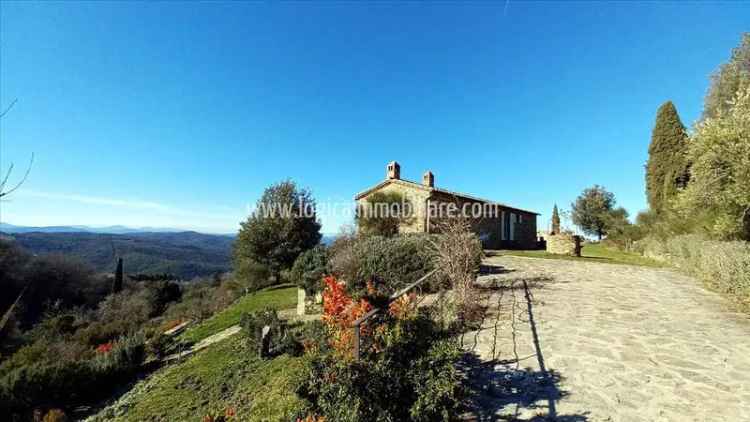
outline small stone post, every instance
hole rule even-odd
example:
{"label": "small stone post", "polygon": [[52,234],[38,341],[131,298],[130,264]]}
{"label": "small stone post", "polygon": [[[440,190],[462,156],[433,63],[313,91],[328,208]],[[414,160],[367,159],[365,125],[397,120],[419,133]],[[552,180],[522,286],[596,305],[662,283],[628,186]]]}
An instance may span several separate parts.
{"label": "small stone post", "polygon": [[576,257],[581,257],[582,247],[582,236],[575,235],[573,237],[575,244],[575,248],[574,253]]}
{"label": "small stone post", "polygon": [[261,335],[261,340],[259,346],[259,357],[264,358],[270,356],[270,326],[267,325],[262,328]]}
{"label": "small stone post", "polygon": [[301,315],[299,316],[305,315],[306,311],[306,294],[305,289],[301,288],[298,288],[298,296],[297,311],[297,315]]}

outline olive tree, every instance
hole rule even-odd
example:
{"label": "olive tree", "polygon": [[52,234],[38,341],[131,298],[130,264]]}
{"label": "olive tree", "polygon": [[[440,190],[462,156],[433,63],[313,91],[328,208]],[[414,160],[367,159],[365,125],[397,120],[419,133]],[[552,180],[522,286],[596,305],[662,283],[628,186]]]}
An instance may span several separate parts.
{"label": "olive tree", "polygon": [[288,180],[273,185],[267,188],[258,202],[255,210],[241,225],[234,247],[234,260],[235,272],[239,277],[254,287],[269,280],[258,280],[266,269],[273,278],[272,282],[279,282],[281,271],[290,269],[296,259],[301,253],[314,247],[320,242],[321,236],[320,230],[321,226],[317,219],[315,202],[310,192],[297,186],[294,182]]}
{"label": "olive tree", "polygon": [[622,208],[615,208],[616,200],[614,194],[608,191],[603,187],[595,184],[593,187],[585,189],[577,198],[575,202],[571,204],[572,211],[571,216],[573,223],[581,228],[587,234],[596,235],[600,241],[603,236],[607,234],[609,230],[627,221],[627,212]]}
{"label": "olive tree", "polygon": [[689,158],[692,163],[691,172],[691,182],[678,201],[679,211],[683,219],[691,219],[697,222],[697,229],[718,238],[750,240],[750,86],[736,96],[728,112],[719,112],[717,117],[708,119],[698,125],[689,149]]}

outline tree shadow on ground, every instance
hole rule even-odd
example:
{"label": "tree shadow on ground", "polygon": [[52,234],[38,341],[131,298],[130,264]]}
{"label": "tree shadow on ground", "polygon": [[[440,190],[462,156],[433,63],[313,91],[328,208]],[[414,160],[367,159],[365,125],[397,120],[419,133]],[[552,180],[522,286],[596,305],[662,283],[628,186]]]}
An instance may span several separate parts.
{"label": "tree shadow on ground", "polygon": [[[548,276],[537,276],[533,277],[522,277],[500,278],[488,278],[479,283],[475,283],[474,287],[481,292],[504,291],[523,291],[527,288],[530,289],[542,289],[546,284],[554,282],[558,283],[560,282]],[[512,272],[517,270],[510,269],[505,272]]]}
{"label": "tree shadow on ground", "polygon": [[516,271],[517,270],[507,268],[507,267],[497,264],[487,264],[485,263],[480,265],[479,271],[478,275],[482,276],[487,275],[504,274]]}
{"label": "tree shadow on ground", "polygon": [[[588,420],[587,414],[559,415],[556,409],[557,402],[569,394],[560,388],[562,378],[559,373],[546,367],[534,316],[534,301],[530,289],[543,287],[544,283],[551,280],[545,276],[532,279],[520,279],[498,285],[494,283],[483,288],[490,290],[501,290],[501,294],[511,294],[520,293],[524,297],[516,303],[515,297],[511,311],[513,319],[528,323],[532,335],[534,350],[534,355],[521,358],[516,355],[514,359],[484,361],[473,351],[465,354],[460,365],[460,369],[466,378],[471,397],[468,406],[473,421],[535,421],[583,422]],[[521,368],[521,361],[534,358],[539,369]],[[535,413],[529,418],[528,413]]]}

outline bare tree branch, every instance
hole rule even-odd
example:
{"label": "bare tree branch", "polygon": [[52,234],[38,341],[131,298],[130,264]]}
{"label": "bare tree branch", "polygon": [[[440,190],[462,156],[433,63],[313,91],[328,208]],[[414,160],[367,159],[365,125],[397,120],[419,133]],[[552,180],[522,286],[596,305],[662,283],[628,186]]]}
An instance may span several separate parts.
{"label": "bare tree branch", "polygon": [[16,299],[7,311],[3,315],[3,316],[0,320],[0,332],[3,331],[13,312],[16,307],[20,302],[22,297],[26,291],[29,285],[26,285],[19,294]]}
{"label": "bare tree branch", "polygon": [[12,188],[6,191],[2,191],[1,187],[3,189],[13,167],[12,163],[9,170],[0,187],[0,199],[12,193],[22,186],[27,179],[33,165],[34,159],[34,155],[32,152],[29,165],[22,179]]}
{"label": "bare tree branch", "polygon": [[5,110],[0,113],[0,118],[4,117],[13,107],[17,102],[18,100],[16,97],[11,103]]}
{"label": "bare tree branch", "polygon": [[14,165],[15,164],[11,163],[2,182],[0,182],[0,192],[3,192],[5,185],[6,185],[10,175],[12,172]]}

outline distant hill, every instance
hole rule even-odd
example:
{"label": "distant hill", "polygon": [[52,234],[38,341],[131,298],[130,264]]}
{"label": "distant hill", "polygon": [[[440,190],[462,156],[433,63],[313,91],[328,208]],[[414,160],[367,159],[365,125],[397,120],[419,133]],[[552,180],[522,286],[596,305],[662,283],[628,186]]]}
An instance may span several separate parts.
{"label": "distant hill", "polygon": [[32,232],[55,233],[79,233],[83,232],[92,233],[123,234],[151,232],[165,233],[166,232],[183,232],[183,230],[168,228],[143,227],[135,228],[118,225],[99,227],[83,226],[79,225],[75,226],[43,226],[39,227],[23,226],[18,226],[4,223],[0,223],[0,232],[11,233],[27,233]]}
{"label": "distant hill", "polygon": [[125,273],[170,273],[182,278],[187,279],[231,270],[231,246],[234,239],[232,236],[204,234],[193,232],[142,232],[122,234],[109,234],[85,232],[69,232],[65,231],[51,232],[30,231],[7,234],[24,248],[35,254],[59,253],[76,256],[88,263],[96,270],[102,272],[112,272],[115,266],[113,248],[124,261]]}
{"label": "distant hill", "polygon": [[330,246],[336,239],[338,235],[332,234],[323,234],[320,243],[326,246]]}

